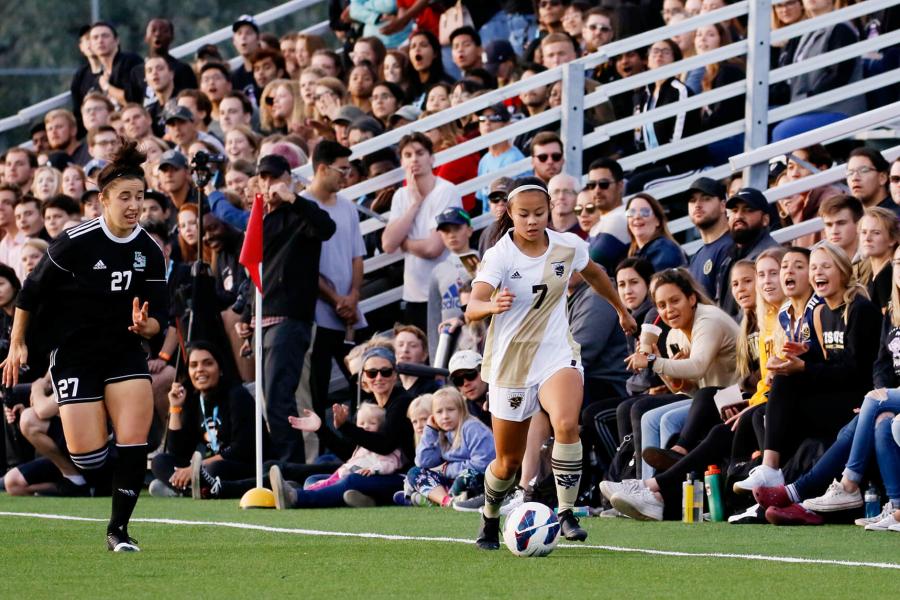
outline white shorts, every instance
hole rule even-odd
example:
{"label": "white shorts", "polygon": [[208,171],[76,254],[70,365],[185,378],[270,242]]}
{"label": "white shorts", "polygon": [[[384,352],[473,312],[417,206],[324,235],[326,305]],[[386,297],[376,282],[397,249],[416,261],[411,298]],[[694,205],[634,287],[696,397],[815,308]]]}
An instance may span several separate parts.
{"label": "white shorts", "polygon": [[567,364],[553,369],[549,369],[537,384],[522,388],[508,388],[497,386],[493,384],[489,384],[489,411],[494,416],[505,421],[521,422],[530,418],[541,409],[539,394],[540,389],[547,380],[562,369],[575,369],[583,376],[583,370],[580,364],[573,366]]}

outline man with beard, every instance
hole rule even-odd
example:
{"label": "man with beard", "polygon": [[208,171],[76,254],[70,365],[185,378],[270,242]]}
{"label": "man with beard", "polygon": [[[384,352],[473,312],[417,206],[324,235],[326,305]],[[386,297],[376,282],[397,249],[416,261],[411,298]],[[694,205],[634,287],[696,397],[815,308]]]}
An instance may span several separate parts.
{"label": "man with beard", "polygon": [[730,273],[733,263],[743,259],[753,260],[763,251],[778,244],[769,233],[768,201],[762,192],[754,188],[746,187],[741,189],[725,203],[728,213],[728,228],[734,244],[727,260],[723,261],[718,280],[717,291],[718,305],[732,316],[738,315],[738,307],[730,290]]}
{"label": "man with beard", "polygon": [[[172,56],[169,52],[170,47],[174,39],[174,26],[172,22],[163,18],[153,18],[147,24],[144,40],[148,48],[148,58],[160,57],[166,61],[174,74],[174,85],[176,92],[179,90],[196,88],[198,84],[196,75],[189,65]],[[131,70],[129,87],[126,91],[126,97],[131,102],[142,103],[147,99],[152,100],[155,96],[154,90],[148,88],[145,78],[145,73],[143,69],[137,67]]]}
{"label": "man with beard", "polygon": [[75,116],[69,111],[65,109],[54,109],[47,113],[44,118],[45,127],[47,132],[49,146],[51,151],[65,152],[68,162],[73,162],[83,167],[91,158],[86,144],[80,143],[77,136],[77,128]]}
{"label": "man with beard", "polygon": [[713,179],[702,177],[694,181],[689,190],[688,211],[691,221],[700,234],[704,245],[690,258],[689,271],[710,298],[716,299],[716,277],[729,255],[734,245],[733,237],[728,234],[729,229],[724,198],[726,193],[724,185]]}
{"label": "man with beard", "polygon": [[620,164],[612,158],[599,158],[590,164],[585,190],[590,193],[600,217],[598,225],[591,230],[593,234],[589,241],[591,259],[605,268],[608,273],[615,273],[615,267],[627,255],[630,239],[622,196],[624,188],[624,173]]}

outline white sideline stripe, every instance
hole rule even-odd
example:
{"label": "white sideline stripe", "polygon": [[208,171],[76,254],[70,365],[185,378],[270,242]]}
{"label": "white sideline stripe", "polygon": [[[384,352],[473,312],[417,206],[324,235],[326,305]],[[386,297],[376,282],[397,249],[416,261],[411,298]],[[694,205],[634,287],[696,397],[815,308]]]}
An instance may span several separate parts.
{"label": "white sideline stripe", "polygon": [[[206,526],[311,536],[374,539],[393,541],[416,541],[473,544],[473,540],[460,538],[433,536],[412,536],[392,534],[343,532],[311,529],[277,527],[233,522],[203,521],[193,521],[176,519],[134,518],[132,522],[173,525]],[[697,558],[716,558],[750,560],[798,564],[811,564],[900,570],[900,564],[863,561],[852,561],[752,554],[704,553],[660,550],[602,545],[570,544],[558,544],[559,548],[601,550],[662,556]],[[19,517],[28,517],[55,520],[89,522],[107,522],[108,519],[39,513],[0,511],[0,516]]]}

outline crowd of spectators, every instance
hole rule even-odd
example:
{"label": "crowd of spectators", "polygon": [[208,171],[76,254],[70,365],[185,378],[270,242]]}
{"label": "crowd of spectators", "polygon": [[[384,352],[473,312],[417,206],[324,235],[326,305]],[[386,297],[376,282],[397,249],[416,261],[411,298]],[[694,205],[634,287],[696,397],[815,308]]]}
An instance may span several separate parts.
{"label": "crowd of spectators", "polygon": [[[169,54],[175,27],[162,17],[146,24],[146,57],[120,48],[116,27],[103,21],[82,28],[77,45],[85,61],[71,82],[73,108],[53,110],[32,127],[30,143],[8,149],[0,161],[0,332],[8,339],[16,294],[53,239],[68,227],[101,214],[95,176],[130,139],[147,155],[142,223],[166,251],[171,297],[171,324],[149,347],[156,409],[152,495],[235,498],[254,485],[252,397],[243,385],[253,380],[253,335],[263,336],[266,468],[280,508],[388,504],[478,509],[484,468],[493,457],[488,387],[480,378],[484,325],[465,323],[463,309],[481,256],[504,234],[498,226],[516,177],[535,176],[551,194],[551,227],[584,238],[592,258],[610,274],[637,321],[663,330],[657,341],[647,346],[618,329],[611,306],[573,276],[567,299],[573,338],[581,345],[586,378],[582,433],[586,447],[584,503],[638,518],[667,519],[677,512],[683,476],[717,462],[728,469],[736,490],[758,491],[756,512],[739,513],[739,520],[822,522],[808,507],[859,508],[865,481],[885,487],[885,520],[900,506],[899,428],[892,390],[900,373],[900,262],[900,160],[889,163],[877,149],[842,145],[801,147],[771,165],[769,186],[775,189],[846,161],[847,180],[786,197],[773,204],[737,174],[721,182],[702,173],[743,148],[739,135],[624,171],[619,160],[743,119],[743,95],[655,120],[584,151],[585,180],[566,173],[566,152],[557,121],[435,167],[435,154],[562,104],[562,82],[536,87],[438,127],[406,135],[395,145],[351,161],[353,145],[589,54],[618,39],[720,8],[725,2],[539,0],[442,3],[333,1],[329,16],[338,47],[310,34],[271,35],[246,14],[234,21],[232,43],[242,62],[232,70],[215,46],[204,46],[190,63]],[[6,438],[1,465],[8,494],[90,495],[67,456],[44,357],[37,352],[26,383],[5,392]],[[636,87],[585,112],[584,132],[745,79],[745,64],[733,58]],[[746,22],[733,18],[623,53],[586,73],[585,92],[721,47],[746,36]],[[793,103],[897,67],[896,46],[771,86],[771,104]],[[771,51],[773,69],[897,28],[896,9],[791,39]],[[771,131],[780,140],[890,102],[895,85],[783,121]],[[255,320],[251,279],[237,259],[256,197],[264,202],[263,319]],[[518,487],[504,510],[541,493],[541,448],[549,431],[546,419],[535,417]],[[773,28],[834,11],[831,0],[788,0],[772,8]],[[350,198],[341,190],[400,168],[403,181]],[[825,229],[777,243],[773,231],[818,217]],[[520,162],[523,169],[464,195],[457,186]],[[364,312],[361,302],[399,286],[402,301]],[[366,259],[399,251],[406,259],[365,273]],[[676,178],[685,181],[686,193],[656,198],[653,189]],[[202,187],[192,175],[204,161],[212,166],[212,180]],[[683,214],[692,225],[673,234],[668,222]],[[301,182],[291,171],[309,163],[313,176]],[[735,511],[753,503],[735,494],[728,502]],[[700,239],[701,247],[688,257],[681,244]],[[493,216],[484,230],[472,226],[479,214]],[[360,223],[369,218],[385,226],[366,230]],[[735,400],[721,410],[723,390]],[[866,462],[877,454],[880,475]],[[823,502],[798,504],[825,493]]]}

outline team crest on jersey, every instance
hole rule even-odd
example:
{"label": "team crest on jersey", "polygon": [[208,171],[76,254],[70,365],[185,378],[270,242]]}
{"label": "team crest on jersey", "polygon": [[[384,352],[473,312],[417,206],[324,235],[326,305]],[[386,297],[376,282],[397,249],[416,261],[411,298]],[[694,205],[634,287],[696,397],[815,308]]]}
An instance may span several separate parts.
{"label": "team crest on jersey", "polygon": [[708,275],[711,273],[713,265],[713,260],[709,259],[704,263],[702,271],[704,275]]}
{"label": "team crest on jersey", "polygon": [[802,341],[807,341],[811,339],[811,333],[810,328],[808,323],[804,322],[801,327],[800,336]]}
{"label": "team crest on jersey", "polygon": [[558,278],[562,278],[565,273],[565,261],[558,261],[552,263],[554,273]]}
{"label": "team crest on jersey", "polygon": [[134,258],[133,268],[137,271],[143,271],[146,266],[146,257],[139,251],[135,251]]}
{"label": "team crest on jersey", "polygon": [[513,396],[508,399],[511,409],[517,409],[522,405],[523,399],[521,396]]}

